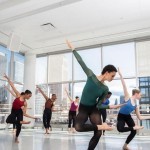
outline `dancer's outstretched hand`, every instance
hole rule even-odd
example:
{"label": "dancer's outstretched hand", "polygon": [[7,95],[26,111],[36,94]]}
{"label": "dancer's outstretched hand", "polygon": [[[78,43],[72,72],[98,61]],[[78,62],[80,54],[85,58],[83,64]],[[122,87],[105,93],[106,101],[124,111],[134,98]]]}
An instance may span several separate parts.
{"label": "dancer's outstretched hand", "polygon": [[4,78],[9,79],[7,75],[5,74],[4,73]]}
{"label": "dancer's outstretched hand", "polygon": [[121,72],[118,66],[118,72],[119,76],[122,76]]}
{"label": "dancer's outstretched hand", "polygon": [[66,41],[66,42],[69,48],[73,51],[75,49],[71,43],[67,40]]}

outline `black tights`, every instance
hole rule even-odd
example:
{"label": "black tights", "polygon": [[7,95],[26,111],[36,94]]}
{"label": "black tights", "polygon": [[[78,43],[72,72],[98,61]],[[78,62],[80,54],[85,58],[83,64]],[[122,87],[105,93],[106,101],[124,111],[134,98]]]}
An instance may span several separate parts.
{"label": "black tights", "polygon": [[46,129],[51,127],[50,123],[51,119],[52,113],[51,109],[45,108],[43,115],[43,124],[45,128]]}
{"label": "black tights", "polygon": [[[68,128],[71,128],[71,123],[72,125],[73,129],[75,126],[75,121],[76,115],[76,111],[69,111],[69,121]],[[72,123],[73,121],[73,125]]]}
{"label": "black tights", "polygon": [[[75,129],[79,132],[83,132],[94,131],[94,134],[89,143],[88,150],[94,150],[97,144],[98,143],[102,133],[101,130],[98,130],[97,125],[101,125],[101,119],[100,114],[97,108],[95,107],[97,106],[87,106],[80,103],[79,110],[79,112],[76,117],[75,125]],[[92,124],[85,124],[85,123],[88,119],[89,118]]]}
{"label": "black tights", "polygon": [[23,121],[23,113],[22,109],[16,110],[12,109],[11,113],[8,117],[7,116],[6,123],[15,124],[16,126],[16,137],[18,137],[21,131],[21,128],[22,124],[20,124],[20,121]]}
{"label": "black tights", "polygon": [[[133,128],[135,125],[135,124],[131,116],[132,115],[128,115],[120,114],[119,112],[117,120],[118,121],[117,124],[117,130],[120,132],[126,132],[131,131],[131,132],[127,138],[125,143],[128,144],[129,144],[132,139],[133,139],[136,134],[136,130],[133,130]],[[129,127],[125,127],[125,122],[128,126]]]}
{"label": "black tights", "polygon": [[[107,113],[106,109],[102,109],[98,110],[100,111],[102,117],[103,123],[105,122],[107,117]],[[103,134],[104,134],[105,130],[103,130]]]}

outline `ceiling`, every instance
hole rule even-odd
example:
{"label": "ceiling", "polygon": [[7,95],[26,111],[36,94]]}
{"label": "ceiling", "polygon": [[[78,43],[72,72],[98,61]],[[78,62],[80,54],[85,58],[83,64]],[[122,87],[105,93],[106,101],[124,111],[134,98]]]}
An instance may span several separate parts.
{"label": "ceiling", "polygon": [[[22,39],[21,52],[25,53],[27,52],[32,53],[39,54],[63,50],[67,48],[65,41],[66,38],[70,40],[76,47],[80,47],[104,43],[116,41],[147,36],[150,36],[150,0],[0,0],[0,43],[7,45],[9,38],[10,34],[13,33],[17,35]],[[42,25],[47,24],[49,25]]]}

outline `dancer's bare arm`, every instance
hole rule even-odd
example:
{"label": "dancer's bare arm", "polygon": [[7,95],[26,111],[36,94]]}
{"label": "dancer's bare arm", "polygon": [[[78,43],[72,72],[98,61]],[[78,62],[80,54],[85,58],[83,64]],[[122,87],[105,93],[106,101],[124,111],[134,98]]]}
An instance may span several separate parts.
{"label": "dancer's bare arm", "polygon": [[123,88],[124,91],[125,101],[128,101],[130,97],[130,96],[127,89],[126,84],[121,73],[120,69],[118,67],[118,73],[120,77]]}
{"label": "dancer's bare arm", "polygon": [[85,73],[88,77],[93,75],[93,74],[92,70],[88,68],[84,62],[81,57],[75,49],[71,43],[67,40],[66,41],[66,42],[68,46],[72,51],[75,57],[82,68]]}
{"label": "dancer's bare arm", "polygon": [[15,88],[14,84],[9,78],[6,74],[4,74],[4,78],[6,78],[6,79],[12,88],[13,92],[14,90],[15,96],[16,97],[20,97],[20,95],[19,91]]}
{"label": "dancer's bare arm", "polygon": [[135,109],[135,113],[137,117],[139,120],[143,120],[150,119],[150,116],[143,116],[141,115],[138,107]]}
{"label": "dancer's bare arm", "polygon": [[65,87],[65,91],[67,95],[67,96],[72,104],[73,101],[68,92]]}
{"label": "dancer's bare arm", "polygon": [[42,94],[46,101],[49,100],[49,97],[43,92],[41,88],[37,86],[38,91]]}
{"label": "dancer's bare arm", "polygon": [[113,105],[109,105],[109,109],[116,109],[121,107],[127,104],[125,103],[123,104]]}
{"label": "dancer's bare arm", "polygon": [[32,119],[36,119],[36,117],[31,116],[26,113],[27,109],[27,102],[25,100],[24,104],[23,108],[22,106],[23,114],[24,116]]}
{"label": "dancer's bare arm", "polygon": [[8,92],[12,94],[12,96],[16,97],[16,94],[6,86],[4,84],[4,87]]}

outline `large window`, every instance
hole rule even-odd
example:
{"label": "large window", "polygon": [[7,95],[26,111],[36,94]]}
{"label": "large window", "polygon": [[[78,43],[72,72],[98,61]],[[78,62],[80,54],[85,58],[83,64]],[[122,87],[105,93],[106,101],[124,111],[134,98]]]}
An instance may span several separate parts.
{"label": "large window", "polygon": [[53,82],[51,83],[55,82],[70,81],[72,80],[72,53],[67,53],[63,54],[55,55],[51,55],[49,56],[48,65],[48,82]]}
{"label": "large window", "polygon": [[4,74],[4,73],[9,74],[10,72],[9,73],[10,70],[10,66],[9,68],[10,64],[10,60],[11,52],[9,51],[4,47],[0,45],[0,77],[2,78]]}
{"label": "large window", "polygon": [[47,82],[47,57],[40,57],[36,59],[36,84],[46,84]]}
{"label": "large window", "polygon": [[[107,86],[108,84],[109,90],[111,93],[112,91],[112,95],[110,99],[110,104],[118,104],[123,103],[124,99],[124,93],[122,85],[120,80],[114,80],[110,82],[106,82]],[[124,79],[127,87],[128,93],[129,91],[130,96],[132,96],[132,89],[135,89],[136,87],[136,79]]]}
{"label": "large window", "polygon": [[[87,66],[89,68],[96,74],[100,74],[101,72],[101,48],[94,48],[92,49],[85,50],[81,51],[78,51],[78,52]],[[77,61],[75,57],[74,58],[74,80],[85,80],[87,79],[86,75],[83,71],[81,67]]]}
{"label": "large window", "polygon": [[77,83],[74,83],[74,97],[77,96],[79,96],[80,100],[81,98],[82,92],[85,85],[85,82],[81,82]]}
{"label": "large window", "polygon": [[16,53],[14,53],[14,81],[18,82],[23,83],[24,79],[24,56],[20,54]]}
{"label": "large window", "polygon": [[[46,100],[45,99],[40,92],[36,89],[35,98],[36,99],[35,102],[35,114],[38,115],[39,115],[43,114],[44,106],[45,106],[45,102]],[[44,85],[38,85],[47,96],[48,96],[48,88],[47,84],[42,84]]]}
{"label": "large window", "polygon": [[113,65],[120,68],[124,77],[134,77],[136,75],[135,60],[135,48],[134,43],[124,43],[126,44],[121,44],[115,45],[105,46],[102,48],[103,52],[102,51],[103,55],[103,66],[110,64],[114,64]]}
{"label": "large window", "polygon": [[145,77],[150,76],[150,67],[149,69],[150,63],[150,41],[146,41],[142,42],[137,42],[136,44],[137,60],[137,73],[138,77]]}
{"label": "large window", "polygon": [[4,86],[6,83],[6,82],[3,77],[5,73],[6,73],[8,76],[10,72],[10,68],[9,65],[10,67],[10,62],[11,52],[9,51],[4,47],[0,45],[0,105],[2,106],[4,104],[9,104],[9,95],[7,91],[5,90]]}

